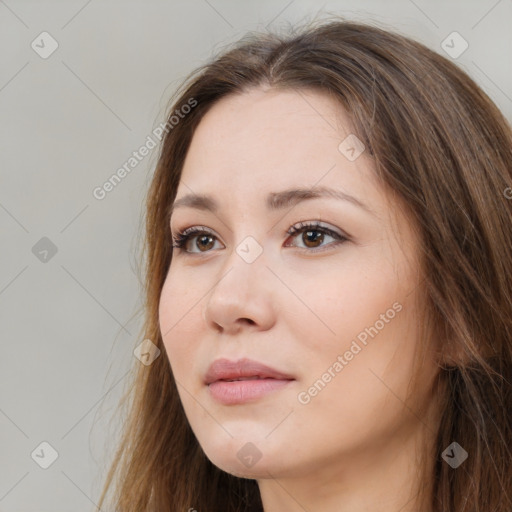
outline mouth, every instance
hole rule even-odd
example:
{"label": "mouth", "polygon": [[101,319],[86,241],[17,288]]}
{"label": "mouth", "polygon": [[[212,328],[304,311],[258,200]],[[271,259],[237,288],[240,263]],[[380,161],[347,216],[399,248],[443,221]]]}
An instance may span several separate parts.
{"label": "mouth", "polygon": [[220,380],[214,382],[217,382],[221,381],[224,382],[234,382],[238,381],[255,380],[260,380],[273,379],[270,377],[266,377],[253,376],[249,377],[242,377],[234,379],[218,379]]}
{"label": "mouth", "polygon": [[231,405],[240,404],[257,400],[270,393],[276,392],[288,386],[295,378],[282,371],[270,367],[262,363],[248,359],[241,359],[237,361],[232,361],[225,359],[217,359],[210,367],[205,376],[204,382],[207,387],[212,398],[223,405]]}
{"label": "mouth", "polygon": [[288,386],[295,379],[281,379],[252,377],[253,378],[243,378],[227,380],[218,380],[209,384],[208,389],[211,397],[216,401],[224,405],[237,405],[256,401],[267,395],[272,394]]}

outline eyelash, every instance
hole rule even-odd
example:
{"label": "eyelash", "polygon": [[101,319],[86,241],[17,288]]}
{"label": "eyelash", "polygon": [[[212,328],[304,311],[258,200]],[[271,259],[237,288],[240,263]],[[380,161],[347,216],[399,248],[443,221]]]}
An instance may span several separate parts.
{"label": "eyelash", "polygon": [[[335,238],[335,242],[327,245],[326,247],[338,245],[349,240],[349,238],[321,225],[317,222],[300,222],[299,225],[292,226],[287,230],[287,234],[293,237],[307,231],[317,231],[326,234]],[[192,227],[176,233],[173,237],[173,248],[177,248],[187,254],[205,254],[211,251],[206,251],[195,253],[183,250],[188,241],[195,236],[202,234],[216,236],[207,228],[202,226],[200,227]],[[300,249],[309,253],[313,252],[314,253],[324,251],[323,245],[321,248],[316,248],[312,249],[299,247]]]}

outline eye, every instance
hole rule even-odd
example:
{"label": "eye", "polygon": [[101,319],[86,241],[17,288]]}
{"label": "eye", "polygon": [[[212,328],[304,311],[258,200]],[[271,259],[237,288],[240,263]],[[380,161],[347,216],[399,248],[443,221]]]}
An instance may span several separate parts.
{"label": "eye", "polygon": [[[316,222],[302,222],[289,228],[287,234],[293,237],[296,237],[301,234],[303,235],[301,239],[305,246],[295,246],[310,253],[325,250],[317,248],[324,242],[326,235],[334,239],[335,243],[328,244],[326,247],[333,245],[338,245],[349,240],[349,238],[327,227],[321,225]],[[191,227],[177,233],[173,237],[173,248],[177,248],[186,253],[193,254],[208,252],[214,245],[216,237],[210,229],[202,226]],[[193,245],[200,251],[192,251],[188,250],[189,242],[197,237],[197,242]],[[291,245],[287,244],[284,246],[288,247]]]}
{"label": "eye", "polygon": [[[203,246],[207,250],[212,247],[212,241],[215,237],[209,229],[203,226],[198,227],[192,227],[176,233],[173,237],[173,248],[177,248],[184,252],[194,252],[187,250],[188,242],[199,235],[201,235],[196,243],[197,247]],[[207,252],[201,250],[198,252]]]}
{"label": "eye", "polygon": [[[328,245],[338,245],[348,240],[349,238],[327,227],[323,227],[316,221],[314,222],[302,222],[297,226],[292,226],[287,232],[291,237],[300,234],[304,235],[300,238],[304,243],[306,249],[312,248],[317,250],[318,244],[316,243],[324,241],[325,235],[335,239],[336,243]],[[307,252],[319,252],[316,250]]]}

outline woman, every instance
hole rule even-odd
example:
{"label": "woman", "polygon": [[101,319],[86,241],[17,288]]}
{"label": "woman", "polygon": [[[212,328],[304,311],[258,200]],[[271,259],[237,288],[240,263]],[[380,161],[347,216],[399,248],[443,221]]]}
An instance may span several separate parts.
{"label": "woman", "polygon": [[189,77],[171,108],[183,114],[169,123],[147,199],[146,320],[144,333],[163,353],[150,364],[139,366],[123,438],[107,480],[100,506],[114,483],[116,511],[329,511],[431,512],[508,511],[512,510],[511,430],[512,266],[511,137],[511,126],[484,92],[455,64],[407,37],[364,24],[334,19],[287,36],[251,34]]}

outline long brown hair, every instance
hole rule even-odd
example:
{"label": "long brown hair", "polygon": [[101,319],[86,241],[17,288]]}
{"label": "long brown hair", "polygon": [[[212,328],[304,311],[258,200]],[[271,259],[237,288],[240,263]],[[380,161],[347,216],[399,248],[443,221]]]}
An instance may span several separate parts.
{"label": "long brown hair", "polygon": [[[263,510],[256,480],[235,477],[217,468],[206,458],[187,421],[165,351],[158,323],[158,302],[172,256],[169,210],[175,197],[184,160],[195,129],[211,106],[225,96],[263,85],[277,89],[316,90],[329,93],[348,114],[375,165],[380,179],[403,203],[420,234],[425,308],[425,340],[438,343],[446,357],[439,369],[440,411],[435,452],[425,455],[433,462],[424,477],[433,483],[425,505],[436,512],[510,512],[512,508],[511,406],[512,314],[512,203],[505,191],[512,185],[512,128],[497,107],[467,74],[446,58],[403,35],[375,26],[336,18],[313,23],[287,34],[251,33],[190,74],[175,95],[170,111],[188,112],[167,127],[146,201],[146,240],[140,257],[145,259],[145,315],[143,335],[157,345],[163,354],[147,367],[134,359],[133,378],[122,403],[128,405],[123,434],[103,490],[100,507],[111,489],[116,512],[153,511],[246,512]],[[440,455],[455,440],[469,455],[458,469],[451,468]]]}

